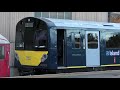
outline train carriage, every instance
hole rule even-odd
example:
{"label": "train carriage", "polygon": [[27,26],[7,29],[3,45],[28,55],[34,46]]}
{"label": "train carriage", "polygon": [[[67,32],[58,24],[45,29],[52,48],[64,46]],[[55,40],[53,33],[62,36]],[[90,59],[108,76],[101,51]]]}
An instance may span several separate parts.
{"label": "train carriage", "polygon": [[70,20],[56,19],[44,18],[26,17],[19,21],[16,26],[15,57],[15,65],[20,71],[27,70],[56,70],[62,69],[77,68],[89,68],[108,66],[119,66],[120,64],[120,59],[119,61],[120,55],[120,24],[115,23],[95,22],[88,21]]}
{"label": "train carriage", "polygon": [[5,37],[0,34],[0,77],[10,77],[10,70],[9,63],[10,49],[10,43]]}

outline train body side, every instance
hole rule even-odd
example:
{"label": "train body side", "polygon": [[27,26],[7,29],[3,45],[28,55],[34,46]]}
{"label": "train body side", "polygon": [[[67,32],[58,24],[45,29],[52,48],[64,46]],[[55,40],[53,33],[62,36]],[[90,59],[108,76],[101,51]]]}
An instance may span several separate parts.
{"label": "train body side", "polygon": [[[120,64],[119,57],[120,59],[120,48],[118,45],[116,48],[113,46],[114,47],[108,46],[106,45],[109,45],[107,41],[107,36],[105,36],[112,33],[116,33],[112,35],[114,36],[110,38],[115,38],[112,40],[116,40],[115,42],[119,42],[120,36],[120,31],[118,30],[105,30],[107,29],[102,30],[98,28],[99,29],[91,29],[81,28],[83,29],[77,28],[78,29],[72,28],[73,29],[68,28],[63,30],[65,31],[64,36],[65,34],[64,39],[64,58],[63,62],[64,64],[62,66],[63,67],[68,68],[85,68],[90,66],[87,66],[86,55],[87,54],[86,49],[86,31],[93,31],[93,32],[97,31],[99,36],[99,43],[98,41],[99,49],[99,64],[98,66],[94,66],[94,65],[91,67],[95,67],[112,66],[119,66]],[[51,48],[52,48],[50,52],[49,52],[50,54],[53,53],[52,57],[49,59],[54,60],[55,65],[58,60],[59,57],[56,56],[58,55],[57,48],[58,50],[56,43],[58,43],[56,39],[53,39],[53,37],[57,37],[57,31],[61,29],[57,29],[50,32],[55,34],[50,36],[52,37],[50,37],[52,41],[51,43],[50,41]],[[75,48],[75,41],[73,36],[72,38],[72,35],[77,34],[79,34],[80,32],[80,44],[81,44],[80,48]],[[58,65],[58,63],[57,62],[57,67],[57,68],[61,67],[61,66]],[[112,44],[113,42],[112,43],[109,41],[110,44],[113,45],[115,44]],[[92,63],[92,57],[90,57],[91,61]],[[92,54],[96,55],[96,53],[94,53]],[[55,35],[56,32],[56,36]],[[55,67],[54,69],[56,69]],[[119,37],[116,37],[117,36]],[[117,38],[119,39],[116,39]],[[54,40],[56,41],[53,41]]]}

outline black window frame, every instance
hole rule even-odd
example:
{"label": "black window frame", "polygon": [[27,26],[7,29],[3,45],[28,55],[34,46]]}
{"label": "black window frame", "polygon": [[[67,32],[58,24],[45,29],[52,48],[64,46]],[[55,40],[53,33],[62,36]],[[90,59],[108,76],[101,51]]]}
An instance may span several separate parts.
{"label": "black window frame", "polygon": [[46,39],[46,45],[45,46],[47,47],[43,48],[34,48],[34,50],[39,51],[44,51],[48,50],[48,30],[44,30],[46,31],[46,36],[47,34]]}
{"label": "black window frame", "polygon": [[[119,42],[120,41],[115,41],[116,40],[118,40],[118,37],[115,36],[119,34],[119,38],[120,38],[120,32],[118,31],[109,31],[107,32],[106,30],[105,35],[106,33],[105,40],[105,45],[106,49],[120,49],[120,44],[118,44]],[[108,43],[112,42],[111,44],[110,43],[108,47],[107,38],[108,37],[106,37],[108,33],[112,33],[112,37],[112,38],[111,37],[110,35],[109,39],[110,38],[113,39],[113,40],[109,41],[110,42]],[[119,48],[118,46],[116,47],[115,45],[119,45]],[[113,41],[115,42],[113,42],[111,41]],[[117,43],[116,44],[116,42],[117,42]],[[111,46],[112,46],[112,47],[111,48]],[[119,39],[119,40],[120,40],[120,39]]]}
{"label": "black window frame", "polygon": [[[24,37],[24,31],[23,31],[20,29],[16,30],[16,31],[15,44],[15,49],[18,50],[24,50]],[[22,39],[21,39],[23,42],[21,42],[23,45],[23,47],[17,47],[17,43],[18,45],[19,43],[17,38],[21,38],[16,34],[19,32],[21,32],[21,34],[20,34]]]}
{"label": "black window frame", "polygon": [[[74,32],[74,48],[79,49],[81,49],[82,45],[81,47],[81,33],[79,32]],[[75,35],[78,34],[79,34],[79,40],[77,42],[76,39]],[[79,47],[76,47],[76,45],[79,45]]]}
{"label": "black window frame", "polygon": [[[32,19],[29,18],[21,21],[20,21],[16,27],[16,31],[15,44],[15,50],[25,50],[32,51],[30,50],[35,51],[44,51],[48,50],[48,30],[45,23],[40,21],[37,19],[38,20],[34,19],[36,20]],[[33,39],[34,35],[34,34],[36,30],[46,30],[46,35],[47,35],[46,39],[47,37],[46,43],[46,47],[44,48],[39,49],[35,48],[34,47],[34,37]],[[30,38],[27,39],[27,35],[29,37],[29,30],[30,31],[32,31],[31,36]],[[23,44],[23,47],[19,47],[19,43],[21,43],[17,41],[19,40],[20,42],[20,39],[22,44],[23,42],[22,46]],[[30,25],[28,25],[29,22]],[[18,48],[17,46],[18,43]]]}

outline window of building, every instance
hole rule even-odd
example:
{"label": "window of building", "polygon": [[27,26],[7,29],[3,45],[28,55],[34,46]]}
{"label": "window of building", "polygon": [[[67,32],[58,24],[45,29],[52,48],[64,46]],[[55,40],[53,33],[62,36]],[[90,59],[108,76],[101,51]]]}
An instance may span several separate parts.
{"label": "window of building", "polygon": [[58,19],[63,19],[64,17],[64,12],[58,12]]}
{"label": "window of building", "polygon": [[108,22],[119,23],[120,23],[120,12],[108,12]]}
{"label": "window of building", "polygon": [[118,32],[106,32],[106,48],[120,48],[120,33]]}
{"label": "window of building", "polygon": [[44,17],[49,18],[49,12],[42,12],[41,15],[41,17]]}
{"label": "window of building", "polygon": [[5,55],[4,50],[4,46],[0,46],[0,59],[4,59]]}
{"label": "window of building", "polygon": [[98,48],[98,35],[95,33],[88,33],[87,37],[88,35],[88,48],[89,48],[93,49]]}
{"label": "window of building", "polygon": [[65,12],[65,19],[72,19],[72,12]]}
{"label": "window of building", "polygon": [[42,15],[41,14],[43,13],[39,12],[35,12],[35,17],[41,17]]}
{"label": "window of building", "polygon": [[72,19],[72,12],[35,12],[35,17],[41,17],[52,18],[65,19]]}
{"label": "window of building", "polygon": [[51,12],[50,14],[50,18],[57,18],[57,12]]}

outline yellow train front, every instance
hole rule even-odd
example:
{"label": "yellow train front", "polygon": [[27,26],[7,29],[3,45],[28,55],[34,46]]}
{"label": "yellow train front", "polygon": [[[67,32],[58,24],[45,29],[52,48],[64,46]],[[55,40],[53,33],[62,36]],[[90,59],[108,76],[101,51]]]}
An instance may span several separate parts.
{"label": "yellow train front", "polygon": [[31,72],[31,73],[37,70],[40,70],[45,69],[45,71],[48,67],[48,63],[47,65],[48,61],[48,28],[44,22],[36,18],[28,17],[26,18],[25,18],[19,21],[16,26],[16,30],[15,47],[15,60],[14,64],[16,68],[17,67],[19,71],[20,75],[26,72]]}

